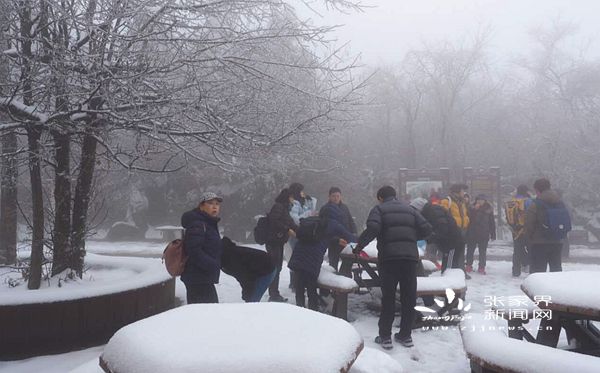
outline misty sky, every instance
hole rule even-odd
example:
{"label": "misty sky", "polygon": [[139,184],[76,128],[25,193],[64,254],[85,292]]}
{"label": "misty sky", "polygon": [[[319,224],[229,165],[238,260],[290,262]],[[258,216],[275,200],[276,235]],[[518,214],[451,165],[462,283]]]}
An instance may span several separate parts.
{"label": "misty sky", "polygon": [[450,38],[456,40],[471,34],[482,28],[491,27],[490,53],[498,60],[507,60],[516,55],[524,53],[531,45],[529,32],[536,27],[547,25],[556,20],[567,21],[578,25],[580,40],[598,39],[593,45],[593,55],[600,56],[600,0],[363,0],[363,3],[377,6],[362,13],[346,15],[323,11],[323,18],[311,15],[316,23],[345,24],[336,34],[340,42],[351,41],[351,52],[362,54],[364,63],[389,63],[400,60],[405,52],[412,48],[418,48],[424,40],[428,42]]}

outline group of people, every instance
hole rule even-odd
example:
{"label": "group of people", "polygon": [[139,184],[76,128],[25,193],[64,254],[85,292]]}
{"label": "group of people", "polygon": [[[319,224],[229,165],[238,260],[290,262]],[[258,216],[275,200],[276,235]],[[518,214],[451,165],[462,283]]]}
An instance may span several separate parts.
{"label": "group of people", "polygon": [[[329,264],[337,270],[341,251],[351,242],[357,242],[352,251],[358,255],[372,240],[377,239],[378,263],[382,294],[382,308],[379,321],[379,334],[374,341],[387,350],[393,347],[391,334],[395,311],[396,292],[399,285],[402,316],[399,332],[394,335],[395,340],[407,348],[413,345],[411,333],[416,317],[415,305],[420,258],[417,242],[423,240],[428,242],[426,256],[442,255],[442,272],[448,267],[463,269],[467,278],[473,269],[474,250],[479,249],[478,273],[485,274],[487,242],[496,238],[494,211],[486,196],[478,195],[471,205],[465,184],[453,184],[447,197],[428,201],[424,198],[415,198],[409,204],[397,198],[396,191],[391,185],[380,188],[376,194],[377,204],[370,210],[364,231],[359,235],[353,218],[343,201],[341,190],[335,186],[330,189],[327,203],[317,212],[315,199],[305,194],[302,184],[294,183],[281,190],[267,216],[268,234],[265,242],[266,252],[249,247],[239,246],[226,237],[221,239],[218,228],[220,205],[223,199],[214,193],[203,193],[198,207],[183,214],[184,249],[188,257],[181,279],[186,286],[188,303],[215,303],[219,301],[215,288],[221,270],[237,279],[242,288],[242,299],[248,302],[259,302],[268,287],[269,301],[286,302],[279,290],[279,276],[282,268],[285,242],[289,243],[293,251],[288,261],[291,285],[295,291],[296,304],[305,308],[308,295],[308,308],[318,311],[319,299],[317,281],[325,253],[328,252]],[[506,206],[507,220],[513,231],[515,246],[513,275],[519,274],[528,250],[532,272],[544,271],[549,263],[551,271],[561,270],[560,260],[561,240],[570,228],[569,215],[557,193],[552,190],[548,179],[539,179],[533,184],[537,199],[529,198],[526,187],[520,186],[512,202]]]}
{"label": "group of people", "polygon": [[[459,268],[465,271],[467,279],[471,278],[469,273],[473,272],[474,253],[477,248],[479,253],[478,273],[485,275],[488,241],[496,239],[496,230],[493,207],[489,202],[489,198],[482,194],[476,196],[472,204],[467,193],[468,187],[464,184],[452,184],[450,188],[450,192],[448,196],[442,199],[432,198],[428,201],[424,198],[416,198],[410,203],[433,225],[434,234],[428,238],[427,257],[437,262],[438,252],[442,257],[441,267],[443,271],[449,266],[453,268]],[[465,248],[466,250],[466,266],[465,263]]]}
{"label": "group of people", "polygon": [[317,213],[316,206],[316,199],[305,194],[303,185],[299,183],[292,183],[288,188],[284,188],[275,199],[275,203],[267,215],[270,229],[265,245],[267,251],[271,256],[273,262],[276,267],[276,274],[269,288],[269,301],[284,302],[288,301],[279,292],[279,274],[282,268],[283,262],[284,244],[288,243],[292,249],[292,254],[288,262],[290,270],[290,284],[296,295],[296,303],[301,306],[305,306],[305,292],[307,293],[309,308],[317,310],[318,306],[317,281],[325,252],[329,250],[329,262],[337,269],[340,251],[349,243],[356,241],[356,226],[347,206],[341,201],[341,190],[333,186],[329,191],[329,200]]}
{"label": "group of people", "polygon": [[341,201],[341,189],[333,186],[329,191],[329,201],[317,212],[316,207],[316,199],[307,195],[302,184],[293,182],[290,186],[281,190],[267,215],[269,229],[265,244],[266,252],[250,247],[240,246],[227,237],[221,238],[218,227],[220,208],[223,198],[214,193],[208,192],[203,194],[197,207],[183,214],[181,224],[184,229],[184,251],[188,257],[181,278],[186,287],[187,303],[218,303],[218,297],[215,286],[219,282],[220,270],[236,278],[242,289],[242,300],[249,302],[258,302],[268,289],[270,302],[288,302],[280,293],[279,286],[284,254],[284,246],[287,242],[293,249],[288,265],[291,271],[291,284],[296,293],[296,303],[302,306],[306,304],[305,295],[307,292],[309,308],[318,310],[317,280],[325,252],[329,252],[329,263],[337,269],[340,251],[350,242],[357,242],[356,225],[347,206]]}

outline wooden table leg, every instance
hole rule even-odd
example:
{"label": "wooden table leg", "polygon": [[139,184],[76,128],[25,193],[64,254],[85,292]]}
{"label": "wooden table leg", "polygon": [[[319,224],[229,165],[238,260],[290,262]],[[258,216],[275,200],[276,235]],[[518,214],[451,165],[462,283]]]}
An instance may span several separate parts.
{"label": "wooden table leg", "polygon": [[334,292],[334,302],[332,312],[333,315],[347,321],[347,313],[348,297],[348,293],[344,292],[345,293],[339,292]]}
{"label": "wooden table leg", "polygon": [[344,276],[347,277],[352,278],[352,269],[353,261],[345,258],[340,259],[342,262],[340,267],[339,274]]}

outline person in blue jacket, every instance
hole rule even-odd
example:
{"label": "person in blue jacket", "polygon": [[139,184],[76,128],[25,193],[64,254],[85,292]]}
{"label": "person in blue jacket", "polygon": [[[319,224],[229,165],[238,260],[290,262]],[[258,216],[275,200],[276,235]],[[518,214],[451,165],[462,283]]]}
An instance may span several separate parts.
{"label": "person in blue jacket", "polygon": [[185,284],[188,304],[197,303],[218,303],[218,297],[215,286],[219,281],[221,266],[222,243],[218,227],[220,209],[220,205],[223,199],[213,192],[206,192],[201,195],[198,207],[190,211],[184,213],[181,219],[181,225],[185,229],[184,238],[184,250],[188,257],[180,280]]}
{"label": "person in blue jacket", "polygon": [[[305,292],[307,293],[309,309],[318,310],[319,300],[317,292],[317,282],[324,256],[331,239],[335,237],[346,242],[356,242],[357,238],[354,234],[350,233],[343,225],[336,221],[320,215],[319,217],[312,217],[300,220],[299,234],[297,235],[298,241],[295,246],[291,257],[288,266],[296,274],[295,289],[296,304],[301,307],[305,307]],[[303,229],[304,224],[318,224],[317,237],[304,238],[301,232]]]}

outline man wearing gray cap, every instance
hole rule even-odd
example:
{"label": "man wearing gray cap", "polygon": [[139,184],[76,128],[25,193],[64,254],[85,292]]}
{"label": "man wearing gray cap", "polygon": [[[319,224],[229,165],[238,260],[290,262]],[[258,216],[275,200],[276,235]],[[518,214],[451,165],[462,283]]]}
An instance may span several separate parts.
{"label": "man wearing gray cap", "polygon": [[184,270],[181,276],[181,280],[186,286],[187,304],[198,303],[218,303],[218,297],[215,287],[219,280],[221,264],[222,245],[218,227],[220,206],[223,199],[213,192],[206,192],[201,195],[198,207],[183,214],[180,225],[185,229],[184,240],[184,250],[188,257]]}

